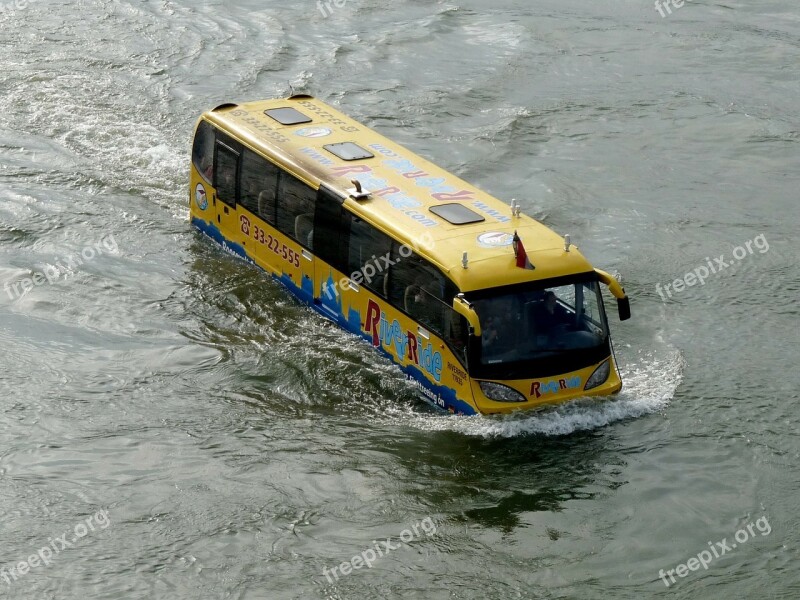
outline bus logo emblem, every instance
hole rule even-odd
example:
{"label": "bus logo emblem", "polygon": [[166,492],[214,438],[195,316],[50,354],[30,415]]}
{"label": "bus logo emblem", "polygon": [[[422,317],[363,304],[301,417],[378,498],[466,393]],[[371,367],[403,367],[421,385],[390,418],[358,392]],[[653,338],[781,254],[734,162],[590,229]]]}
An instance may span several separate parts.
{"label": "bus logo emblem", "polygon": [[562,390],[569,389],[576,389],[580,387],[582,379],[578,376],[567,378],[569,379],[564,378],[556,380],[542,381],[534,381],[532,382],[530,395],[538,399],[544,394],[557,393]]}
{"label": "bus logo emblem", "polygon": [[198,183],[195,189],[195,200],[197,205],[200,210],[205,211],[208,206],[207,196],[206,191],[204,187],[201,183]]}
{"label": "bus logo emblem", "polygon": [[505,232],[487,232],[478,236],[477,240],[480,246],[487,248],[493,248],[506,246],[510,246],[513,241],[513,235]]}
{"label": "bus logo emblem", "polygon": [[302,128],[296,131],[295,134],[302,137],[315,138],[324,137],[331,134],[333,132],[329,129],[324,127],[305,127],[307,128]]}

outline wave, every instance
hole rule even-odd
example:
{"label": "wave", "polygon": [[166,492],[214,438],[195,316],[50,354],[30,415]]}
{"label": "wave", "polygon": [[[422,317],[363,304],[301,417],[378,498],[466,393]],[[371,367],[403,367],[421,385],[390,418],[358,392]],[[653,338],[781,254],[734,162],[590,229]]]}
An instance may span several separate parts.
{"label": "wave", "polygon": [[624,384],[623,392],[610,398],[582,398],[560,405],[532,412],[524,412],[498,416],[461,416],[425,414],[411,408],[406,409],[398,408],[390,418],[395,424],[408,426],[425,431],[449,431],[484,438],[510,438],[527,435],[562,436],[576,432],[594,430],[623,420],[641,417],[664,409],[669,403],[682,379],[684,362],[678,350],[670,349],[665,356],[657,356],[653,353],[648,353],[625,367],[622,373]]}

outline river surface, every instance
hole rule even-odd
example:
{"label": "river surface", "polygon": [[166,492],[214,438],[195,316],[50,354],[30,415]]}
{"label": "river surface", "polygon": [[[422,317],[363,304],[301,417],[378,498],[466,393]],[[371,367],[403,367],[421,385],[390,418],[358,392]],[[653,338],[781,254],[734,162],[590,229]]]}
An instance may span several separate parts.
{"label": "river surface", "polygon": [[[658,13],[651,0],[347,1],[255,2],[3,0],[0,27],[0,596],[17,599],[222,599],[799,598],[800,378],[799,370],[800,13],[796,0],[696,1]],[[219,103],[287,95],[291,90],[313,94],[495,195],[570,236],[596,266],[620,274],[632,300],[633,320],[610,322],[626,387],[618,397],[508,418],[446,416],[427,408],[397,370],[365,345],[293,301],[278,284],[215,247],[188,226],[188,146],[196,116]],[[682,291],[673,281],[710,264],[718,271]]]}

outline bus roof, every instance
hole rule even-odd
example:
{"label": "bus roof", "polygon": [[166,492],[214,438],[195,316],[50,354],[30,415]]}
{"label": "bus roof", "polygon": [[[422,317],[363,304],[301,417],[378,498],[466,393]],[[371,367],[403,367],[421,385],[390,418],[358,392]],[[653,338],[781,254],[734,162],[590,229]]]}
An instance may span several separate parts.
{"label": "bus roof", "polygon": [[[347,197],[345,204],[351,211],[402,242],[408,243],[419,254],[438,266],[465,292],[592,271],[592,266],[574,246],[566,253],[563,239],[549,228],[526,215],[514,216],[509,206],[313,97],[302,95],[284,99],[257,101],[240,104],[226,104],[206,113],[204,117],[231,133],[316,188],[322,183]],[[511,240],[516,230],[534,270],[517,267]],[[371,194],[365,199],[355,199],[353,179]],[[462,268],[463,252],[468,254],[468,268]]]}

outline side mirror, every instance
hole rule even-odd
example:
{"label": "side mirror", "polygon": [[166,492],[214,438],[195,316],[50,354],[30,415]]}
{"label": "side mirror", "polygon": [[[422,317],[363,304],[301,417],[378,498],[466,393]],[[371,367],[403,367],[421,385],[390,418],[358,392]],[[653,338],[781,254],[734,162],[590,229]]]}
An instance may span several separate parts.
{"label": "side mirror", "polygon": [[628,320],[631,316],[629,299],[625,293],[625,291],[616,279],[608,273],[599,269],[595,269],[595,271],[598,275],[601,282],[608,286],[609,290],[617,300],[619,317],[621,321]]}
{"label": "side mirror", "polygon": [[472,331],[473,336],[480,337],[482,333],[479,319],[477,314],[469,303],[461,297],[456,296],[453,301],[453,310],[466,319]]}
{"label": "side mirror", "polygon": [[617,299],[618,310],[620,322],[629,319],[631,316],[630,304],[629,299],[626,295],[624,298]]}

